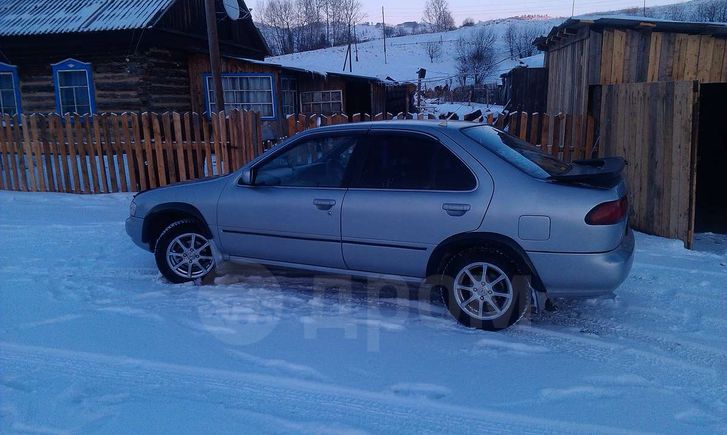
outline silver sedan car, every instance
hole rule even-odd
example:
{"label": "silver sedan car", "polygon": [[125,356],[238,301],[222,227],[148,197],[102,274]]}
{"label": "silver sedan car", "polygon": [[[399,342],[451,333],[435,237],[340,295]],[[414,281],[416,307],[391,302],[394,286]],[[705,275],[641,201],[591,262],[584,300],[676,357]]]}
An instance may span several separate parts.
{"label": "silver sedan car", "polygon": [[633,260],[634,238],[628,224],[628,205],[622,172],[625,162],[618,157],[565,163],[508,134],[488,126],[464,122],[394,121],[340,125],[310,130],[292,137],[230,175],[172,185],[143,192],[135,196],[125,228],[135,244],[154,253],[160,272],[173,284],[200,279],[211,273],[220,260],[357,276],[394,277],[441,287],[445,303],[456,319],[465,325],[490,330],[502,329],[518,321],[530,306],[544,295],[559,297],[590,297],[612,293],[627,277]]}

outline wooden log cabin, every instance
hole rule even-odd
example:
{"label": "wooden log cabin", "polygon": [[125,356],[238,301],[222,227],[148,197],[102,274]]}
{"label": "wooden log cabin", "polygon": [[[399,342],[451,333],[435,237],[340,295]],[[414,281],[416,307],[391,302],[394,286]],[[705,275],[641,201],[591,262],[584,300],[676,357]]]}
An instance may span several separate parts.
{"label": "wooden log cabin", "polygon": [[[629,162],[627,173],[631,189],[630,201],[635,212],[632,222],[636,228],[649,233],[681,239],[690,247],[697,231],[727,232],[727,201],[722,174],[727,164],[727,132],[724,121],[727,113],[727,24],[676,22],[639,17],[605,16],[569,19],[534,43],[545,52],[545,64],[548,71],[547,112],[592,116],[596,141],[593,145],[601,155],[623,155]],[[585,138],[585,130],[573,124],[572,137]]]}
{"label": "wooden log cabin", "polygon": [[[210,73],[205,20],[204,0],[4,0],[0,5],[0,112],[9,114],[39,112],[78,113],[165,111],[189,111],[206,112],[219,109],[210,99],[215,97],[209,90]],[[293,113],[313,111],[329,114],[337,112],[381,112],[387,110],[387,86],[376,78],[342,74],[324,74],[264,62],[269,50],[243,0],[217,0],[217,19],[223,65],[223,81],[226,108],[240,108],[259,111],[264,122],[264,134],[267,139],[279,138],[285,131],[285,115]]]}

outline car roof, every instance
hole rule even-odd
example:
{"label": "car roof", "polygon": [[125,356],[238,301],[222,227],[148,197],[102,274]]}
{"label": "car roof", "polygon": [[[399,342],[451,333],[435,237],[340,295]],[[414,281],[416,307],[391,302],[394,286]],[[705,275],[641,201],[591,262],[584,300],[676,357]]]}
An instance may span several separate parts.
{"label": "car roof", "polygon": [[310,130],[311,132],[316,131],[322,132],[327,131],[345,131],[354,130],[358,131],[365,130],[407,130],[429,132],[447,130],[459,130],[463,128],[477,126],[489,126],[485,124],[481,124],[467,121],[426,120],[425,120],[389,120],[385,121],[379,121],[339,124],[321,127]]}

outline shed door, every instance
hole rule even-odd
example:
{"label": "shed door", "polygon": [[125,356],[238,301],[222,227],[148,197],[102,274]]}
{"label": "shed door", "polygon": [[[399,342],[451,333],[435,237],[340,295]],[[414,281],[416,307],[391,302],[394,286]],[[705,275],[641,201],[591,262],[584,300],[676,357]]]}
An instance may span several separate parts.
{"label": "shed door", "polygon": [[636,229],[648,233],[683,240],[689,249],[693,241],[694,227],[697,134],[698,118],[699,83],[695,81],[674,81],[670,82],[634,83],[601,86],[600,104],[594,100],[594,110],[600,109],[599,120],[599,156],[621,155],[630,163],[626,169],[630,192],[629,199],[635,214],[632,218],[632,226]]}

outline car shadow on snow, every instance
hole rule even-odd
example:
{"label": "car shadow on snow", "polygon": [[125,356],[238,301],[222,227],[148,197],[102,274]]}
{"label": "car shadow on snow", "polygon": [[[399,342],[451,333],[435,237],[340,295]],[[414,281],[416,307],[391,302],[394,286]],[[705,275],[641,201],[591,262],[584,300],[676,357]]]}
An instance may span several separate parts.
{"label": "car shadow on snow", "polygon": [[[318,274],[305,271],[228,263],[200,284],[206,289],[223,288],[232,293],[242,288],[260,291],[278,292],[280,297],[296,298],[325,305],[348,305],[363,311],[375,310],[384,317],[395,317],[402,314],[404,319],[437,320],[445,319],[452,324],[456,323],[445,306],[440,289],[424,284],[418,285],[395,280],[358,278],[344,275]],[[597,321],[598,313],[605,309],[609,311],[616,304],[614,297],[604,297],[596,299],[555,300],[556,311],[535,313],[533,309],[526,314],[520,323],[536,327],[557,327],[574,328],[585,334],[595,334],[604,327]]]}

